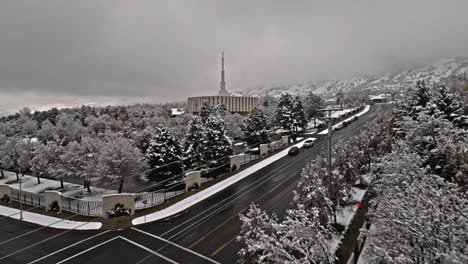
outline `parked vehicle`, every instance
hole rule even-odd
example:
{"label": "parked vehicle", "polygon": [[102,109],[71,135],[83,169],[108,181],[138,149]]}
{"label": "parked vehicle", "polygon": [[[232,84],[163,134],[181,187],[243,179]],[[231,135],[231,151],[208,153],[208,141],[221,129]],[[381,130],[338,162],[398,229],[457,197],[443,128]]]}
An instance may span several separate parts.
{"label": "parked vehicle", "polygon": [[295,155],[299,154],[299,148],[295,146],[294,146],[290,148],[288,152],[288,155]]}
{"label": "parked vehicle", "polygon": [[308,139],[304,141],[303,146],[305,148],[309,148],[313,146],[313,141],[312,139]]}
{"label": "parked vehicle", "polygon": [[338,123],[340,124],[336,125],[335,130],[339,130],[343,128],[344,127],[343,123]]}

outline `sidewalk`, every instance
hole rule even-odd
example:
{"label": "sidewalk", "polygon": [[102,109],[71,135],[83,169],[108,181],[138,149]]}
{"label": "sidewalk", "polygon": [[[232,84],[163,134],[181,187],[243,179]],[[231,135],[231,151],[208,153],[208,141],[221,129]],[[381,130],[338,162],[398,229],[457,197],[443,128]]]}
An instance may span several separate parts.
{"label": "sidewalk", "polygon": [[[65,220],[58,218],[36,213],[25,211],[23,211],[23,217],[22,221],[52,228],[59,229],[64,229],[68,230],[72,229],[75,230],[96,230],[101,228],[102,223],[98,222],[84,222]],[[20,210],[13,208],[2,206],[0,204],[0,215],[3,216],[18,220],[20,219]]]}
{"label": "sidewalk", "polygon": [[346,231],[343,237],[340,245],[338,249],[335,253],[337,258],[336,264],[347,264],[349,259],[351,256],[357,244],[357,239],[360,233],[360,230],[366,220],[366,215],[370,206],[371,194],[366,192],[362,201],[362,208],[358,209]]}

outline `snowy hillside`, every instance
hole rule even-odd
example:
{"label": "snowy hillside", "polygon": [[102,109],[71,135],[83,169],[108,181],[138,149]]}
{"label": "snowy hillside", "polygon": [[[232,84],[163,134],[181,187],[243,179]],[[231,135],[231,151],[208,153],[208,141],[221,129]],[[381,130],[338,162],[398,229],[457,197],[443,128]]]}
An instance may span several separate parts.
{"label": "snowy hillside", "polygon": [[340,90],[345,92],[354,89],[375,91],[376,92],[384,90],[398,90],[405,89],[421,79],[425,80],[427,84],[431,85],[439,83],[444,83],[449,84],[451,79],[457,77],[461,77],[464,73],[468,73],[468,58],[456,57],[457,58],[444,59],[428,65],[394,73],[388,73],[372,76],[358,78],[354,78],[350,80],[338,80],[310,82],[273,87],[269,87],[241,90],[235,93],[241,95],[258,96],[269,95],[277,97],[283,92],[287,91],[292,94],[304,95],[312,91],[319,94],[333,94]]}

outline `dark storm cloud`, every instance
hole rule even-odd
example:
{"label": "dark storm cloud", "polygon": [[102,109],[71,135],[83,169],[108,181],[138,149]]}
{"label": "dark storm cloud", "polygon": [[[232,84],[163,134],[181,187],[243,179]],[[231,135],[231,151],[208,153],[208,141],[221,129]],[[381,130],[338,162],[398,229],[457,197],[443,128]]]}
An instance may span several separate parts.
{"label": "dark storm cloud", "polygon": [[226,55],[228,89],[237,89],[255,86],[333,78],[344,78],[396,69],[408,65],[425,62],[447,56],[466,56],[468,52],[468,1],[435,1],[425,0],[385,1],[204,1],[122,1],[118,0],[98,1],[46,0],[36,1],[9,0],[0,2],[0,95],[24,92],[48,96],[120,96],[151,97],[174,100],[201,93],[216,93],[219,80],[219,55],[224,48]]}

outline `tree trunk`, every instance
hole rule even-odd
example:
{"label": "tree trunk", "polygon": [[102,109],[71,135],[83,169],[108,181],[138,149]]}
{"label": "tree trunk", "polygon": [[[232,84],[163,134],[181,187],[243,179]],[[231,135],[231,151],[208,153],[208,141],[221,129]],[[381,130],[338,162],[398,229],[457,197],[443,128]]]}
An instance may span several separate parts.
{"label": "tree trunk", "polygon": [[120,184],[119,188],[118,193],[122,193],[124,181],[123,179],[120,180]]}
{"label": "tree trunk", "polygon": [[316,117],[314,117],[314,128],[317,128],[316,119]]}
{"label": "tree trunk", "polygon": [[38,184],[42,183],[40,181],[40,176],[38,174],[37,178]]}
{"label": "tree trunk", "polygon": [[16,173],[17,181],[19,182],[20,181],[19,177],[19,173],[17,171]]}
{"label": "tree trunk", "polygon": [[91,182],[90,180],[83,180],[84,186],[84,188],[86,188],[88,192],[91,192],[90,186]]}
{"label": "tree trunk", "polygon": [[60,179],[61,189],[65,188],[64,187],[63,179]]}
{"label": "tree trunk", "polygon": [[0,178],[4,179],[3,178],[5,177],[3,169],[0,169],[0,175],[1,177]]}

